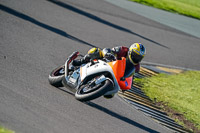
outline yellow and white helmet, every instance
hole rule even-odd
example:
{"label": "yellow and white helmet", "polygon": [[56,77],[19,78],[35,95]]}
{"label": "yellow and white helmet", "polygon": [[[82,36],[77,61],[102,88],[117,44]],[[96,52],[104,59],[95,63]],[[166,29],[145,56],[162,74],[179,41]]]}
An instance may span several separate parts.
{"label": "yellow and white helmet", "polygon": [[92,59],[98,59],[103,57],[103,54],[101,49],[99,48],[91,48],[88,52],[89,57]]}
{"label": "yellow and white helmet", "polygon": [[140,43],[135,43],[131,45],[129,49],[128,56],[128,57],[130,61],[131,62],[135,65],[139,63],[140,61],[141,63],[141,61],[144,57],[146,53],[146,50],[144,46]]}

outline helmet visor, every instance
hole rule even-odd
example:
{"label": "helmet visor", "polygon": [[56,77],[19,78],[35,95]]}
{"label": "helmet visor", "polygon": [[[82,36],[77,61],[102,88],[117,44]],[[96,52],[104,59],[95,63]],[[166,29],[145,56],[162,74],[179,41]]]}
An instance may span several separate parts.
{"label": "helmet visor", "polygon": [[141,60],[143,59],[143,56],[141,55],[136,54],[138,53],[132,52],[131,54],[131,58],[134,63],[138,63],[142,61]]}

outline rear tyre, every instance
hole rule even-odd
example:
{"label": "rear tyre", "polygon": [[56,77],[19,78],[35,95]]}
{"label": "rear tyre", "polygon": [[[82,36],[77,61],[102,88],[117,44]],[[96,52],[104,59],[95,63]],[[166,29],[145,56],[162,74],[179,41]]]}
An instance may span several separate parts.
{"label": "rear tyre", "polygon": [[59,87],[63,87],[62,81],[65,76],[65,72],[64,65],[61,66],[53,70],[50,74],[48,78],[49,82],[52,86]]}
{"label": "rear tyre", "polygon": [[101,83],[96,85],[91,88],[88,84],[83,85],[77,90],[75,94],[75,98],[80,101],[87,101],[95,99],[103,95],[107,92],[111,90],[112,88],[113,90],[113,85],[111,81],[107,79],[108,80],[106,80]]}

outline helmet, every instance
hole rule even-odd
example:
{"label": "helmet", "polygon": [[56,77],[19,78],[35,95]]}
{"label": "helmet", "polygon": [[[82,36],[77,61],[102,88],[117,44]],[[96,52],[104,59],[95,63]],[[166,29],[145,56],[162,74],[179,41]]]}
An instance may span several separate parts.
{"label": "helmet", "polygon": [[131,63],[133,63],[135,65],[139,63],[139,61],[140,63],[146,53],[145,47],[140,43],[135,43],[131,45],[129,49],[128,56],[129,59]]}
{"label": "helmet", "polygon": [[91,48],[88,52],[89,57],[92,59],[98,59],[103,57],[103,54],[101,49],[99,48]]}

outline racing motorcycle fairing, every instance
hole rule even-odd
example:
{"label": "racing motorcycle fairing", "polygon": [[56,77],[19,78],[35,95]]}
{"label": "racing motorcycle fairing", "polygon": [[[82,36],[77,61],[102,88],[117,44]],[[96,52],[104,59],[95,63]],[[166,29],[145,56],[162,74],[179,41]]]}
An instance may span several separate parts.
{"label": "racing motorcycle fairing", "polygon": [[[107,95],[115,93],[121,88],[121,90],[127,90],[131,88],[133,78],[131,77],[125,78],[125,80],[124,81],[120,80],[124,75],[126,67],[126,58],[122,58],[121,60],[118,60],[110,62],[107,63],[101,60],[94,60],[92,64],[92,62],[86,63],[88,64],[83,64],[80,68],[73,72],[73,74],[69,76],[65,77],[67,82],[70,86],[71,87],[78,89],[79,85],[81,85],[85,82],[92,77],[99,75],[99,76],[104,75],[109,75],[109,77],[113,83],[114,87],[113,90],[105,94]],[[102,83],[106,78],[105,76],[104,80],[101,79]]]}
{"label": "racing motorcycle fairing", "polygon": [[114,73],[115,77],[116,78],[121,89],[122,90],[127,90],[131,88],[132,84],[132,80],[133,80],[132,76],[130,77],[125,78],[124,82],[123,80],[122,82],[121,78],[124,77],[126,66],[126,58],[122,57],[122,59],[120,60],[118,60],[108,63],[111,67]]}
{"label": "racing motorcycle fairing", "polygon": [[101,60],[94,60],[93,62],[87,63],[87,64],[80,67],[80,78],[82,83],[86,82],[88,79],[92,79],[90,77],[100,76],[99,77],[100,79],[102,75],[105,75],[104,79],[102,78],[101,80],[102,82],[107,79],[111,81],[113,84],[113,88],[109,88],[111,89],[105,94],[108,95],[118,92],[118,91],[120,88],[117,81],[114,76],[112,68],[105,62]]}

